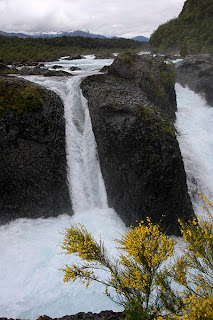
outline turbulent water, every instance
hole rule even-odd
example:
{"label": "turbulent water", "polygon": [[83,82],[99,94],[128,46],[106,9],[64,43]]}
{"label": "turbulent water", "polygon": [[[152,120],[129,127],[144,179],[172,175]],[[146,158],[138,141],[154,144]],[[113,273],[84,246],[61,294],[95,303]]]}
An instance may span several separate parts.
{"label": "turbulent water", "polygon": [[[75,77],[49,78],[34,76],[26,78],[56,92],[63,100],[65,108],[68,178],[73,206],[75,213],[73,217],[64,215],[57,218],[30,220],[26,219],[20,219],[5,226],[0,226],[0,252],[1,256],[0,271],[0,316],[34,319],[43,314],[47,314],[52,317],[57,317],[82,311],[89,311],[98,312],[105,309],[119,310],[119,308],[103,294],[103,289],[101,285],[93,284],[87,289],[80,283],[69,284],[62,282],[63,274],[58,269],[69,263],[70,264],[79,260],[70,256],[61,255],[60,243],[63,238],[63,230],[71,224],[82,223],[98,240],[100,234],[111,254],[116,254],[115,244],[113,240],[125,231],[125,226],[114,211],[108,208],[105,188],[99,165],[97,151],[86,100],[82,95],[79,85],[82,78],[86,75],[95,73],[104,65],[113,63],[109,60],[95,60],[90,56],[85,59],[74,61],[62,60],[58,63],[63,66],[63,70],[68,71],[71,66],[77,65],[83,69]],[[51,67],[54,63],[48,63],[47,66]]]}
{"label": "turbulent water", "polygon": [[184,88],[180,85],[176,83],[177,104],[178,110],[177,114],[176,127],[179,135],[177,136],[184,162],[185,170],[187,174],[187,180],[189,191],[193,204],[195,212],[200,215],[206,215],[202,208],[202,204],[198,197],[198,191],[200,190],[208,197],[211,202],[213,202],[213,108],[208,105],[203,97],[186,88]]}
{"label": "turbulent water", "polygon": [[[27,78],[54,91],[63,99],[65,107],[67,154],[68,174],[71,196],[75,213],[73,218],[65,214],[57,218],[31,220],[27,219],[20,219],[0,227],[0,252],[1,256],[0,271],[0,317],[28,318],[33,319],[45,313],[53,318],[82,311],[90,311],[97,312],[108,309],[119,310],[119,307],[109,300],[103,293],[102,285],[93,284],[86,290],[84,286],[78,283],[70,284],[63,283],[63,274],[57,269],[78,260],[70,256],[61,255],[60,243],[63,238],[63,230],[71,224],[82,222],[97,240],[101,236],[111,254],[117,255],[113,239],[117,238],[126,230],[124,225],[113,210],[108,208],[106,193],[99,165],[95,141],[93,133],[86,99],[82,96],[79,86],[81,79],[86,75],[96,73],[103,65],[110,64],[111,60],[94,60],[91,55],[85,59],[73,61],[63,60],[56,63],[62,65],[62,70],[68,71],[71,66],[80,66],[82,71],[75,71],[76,77],[48,78],[35,76]],[[212,175],[213,161],[213,110],[207,106],[202,98],[192,92],[177,85],[178,110],[176,126],[179,133],[178,137],[188,177],[188,182],[191,194],[196,199],[195,192],[200,188],[211,197],[213,190]],[[46,66],[51,67],[55,63],[47,63]],[[198,202],[194,200],[194,205],[198,207]]]}

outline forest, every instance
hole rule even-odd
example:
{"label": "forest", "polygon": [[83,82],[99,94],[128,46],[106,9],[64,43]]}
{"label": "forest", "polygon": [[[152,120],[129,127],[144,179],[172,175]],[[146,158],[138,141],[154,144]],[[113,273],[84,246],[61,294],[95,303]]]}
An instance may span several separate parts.
{"label": "forest", "polygon": [[187,0],[184,4],[183,8],[178,18],[173,19],[162,25],[153,33],[150,39],[150,43],[152,47],[153,51],[157,52],[166,53],[175,53],[180,52],[184,57],[188,54],[213,53],[213,8],[213,4],[212,0]]}
{"label": "forest", "polygon": [[44,61],[49,59],[54,60],[62,56],[81,54],[102,53],[109,54],[113,52],[119,52],[123,50],[131,50],[135,51],[148,50],[149,44],[145,42],[140,42],[126,39],[122,38],[116,39],[105,39],[78,37],[66,37],[68,36],[53,38],[39,38],[41,39],[10,37],[0,36],[0,59],[7,63],[19,62],[25,59]]}

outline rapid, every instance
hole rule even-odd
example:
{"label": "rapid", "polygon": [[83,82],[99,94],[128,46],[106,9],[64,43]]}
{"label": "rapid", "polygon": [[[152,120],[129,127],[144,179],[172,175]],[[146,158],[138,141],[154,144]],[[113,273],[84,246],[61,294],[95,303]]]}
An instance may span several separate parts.
{"label": "rapid", "polygon": [[[8,224],[0,227],[0,317],[34,319],[45,314],[51,317],[60,317],[66,314],[74,314],[80,311],[89,311],[96,312],[109,309],[116,311],[122,310],[104,295],[102,286],[92,283],[87,290],[81,283],[68,284],[63,282],[63,275],[59,268],[78,260],[72,257],[61,254],[60,244],[63,239],[63,230],[72,224],[81,223],[98,239],[100,235],[110,253],[116,256],[116,246],[113,240],[125,232],[126,228],[124,224],[113,209],[108,208],[106,191],[100,169],[97,151],[86,99],[82,95],[80,88],[80,82],[86,76],[97,73],[102,66],[111,64],[113,60],[94,60],[94,56],[88,56],[84,59],[71,61],[62,59],[56,63],[63,66],[62,70],[69,71],[70,66],[78,66],[82,70],[73,72],[74,77],[61,77],[47,78],[40,76],[24,77],[29,80],[54,91],[60,96],[64,103],[65,108],[68,179],[71,197],[75,214],[71,217],[65,213],[57,218],[41,219],[19,219]],[[201,206],[197,198],[197,192],[200,188],[209,198],[213,200],[213,109],[207,106],[203,98],[189,90],[177,84],[176,88],[178,108],[176,124],[179,142],[187,175],[189,190],[195,210],[200,210]],[[44,66],[51,68],[54,63],[48,63]]]}

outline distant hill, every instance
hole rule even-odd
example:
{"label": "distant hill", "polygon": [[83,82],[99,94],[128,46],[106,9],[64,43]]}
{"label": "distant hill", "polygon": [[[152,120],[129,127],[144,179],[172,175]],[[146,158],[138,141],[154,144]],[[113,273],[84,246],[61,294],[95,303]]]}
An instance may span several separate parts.
{"label": "distant hill", "polygon": [[186,0],[182,10],[178,17],[178,18],[171,20],[164,24],[158,27],[158,28],[152,35],[150,39],[150,43],[153,51],[157,52],[172,53],[180,51],[184,55],[191,53],[193,54],[202,53],[213,53],[213,0]]}
{"label": "distant hill", "polygon": [[26,38],[31,36],[30,35],[22,33],[10,33],[2,31],[0,31],[0,36],[13,37],[14,36],[22,38]]}
{"label": "distant hill", "polygon": [[[89,38],[108,39],[119,39],[121,38],[126,39],[122,37],[113,36],[115,37],[107,37],[103,35],[90,33],[89,31],[76,30],[72,30],[70,31],[53,32],[41,33],[28,34],[22,33],[11,33],[0,31],[0,35],[6,36],[9,37],[16,36],[22,38],[51,38],[67,36],[72,37],[84,37]],[[132,40],[143,42],[147,42],[150,40],[149,39],[143,36],[139,36],[129,39]]]}
{"label": "distant hill", "polygon": [[132,39],[133,40],[143,42],[149,42],[149,38],[142,36],[137,36],[130,39]]}
{"label": "distant hill", "polygon": [[72,30],[74,31],[65,31],[59,32],[41,33],[36,33],[33,35],[31,35],[35,38],[47,38],[60,37],[65,36],[76,37],[81,36],[79,37],[97,38],[101,39],[105,39],[108,37],[99,34],[95,34],[91,33],[88,31],[76,30]]}
{"label": "distant hill", "polygon": [[0,35],[7,36],[7,37],[16,36],[22,38],[51,38],[67,36],[74,37],[79,37],[77,36],[92,38],[106,39],[107,37],[102,35],[90,33],[89,31],[73,30],[75,31],[66,31],[56,32],[38,33],[31,34],[23,33],[13,33],[15,32],[10,33],[2,31],[0,31]]}

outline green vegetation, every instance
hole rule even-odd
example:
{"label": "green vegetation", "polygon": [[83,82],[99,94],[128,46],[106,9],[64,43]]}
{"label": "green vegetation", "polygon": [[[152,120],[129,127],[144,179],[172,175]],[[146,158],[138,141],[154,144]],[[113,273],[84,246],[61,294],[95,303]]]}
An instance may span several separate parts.
{"label": "green vegetation", "polygon": [[124,52],[120,54],[119,53],[119,58],[121,59],[123,63],[128,64],[130,64],[132,60],[132,57],[131,52]]}
{"label": "green vegetation", "polygon": [[129,49],[135,51],[139,51],[143,49],[147,49],[148,44],[126,39],[96,39],[80,37],[70,37],[48,38],[38,39],[28,38],[8,37],[0,36],[0,58],[7,62],[19,62],[25,59],[38,60],[42,61],[49,59],[55,59],[63,56],[81,54],[97,53],[101,53],[108,54],[114,52],[118,52]]}
{"label": "green vegetation", "polygon": [[19,84],[10,80],[5,79],[1,78],[0,81],[0,115],[2,115],[6,109],[11,109],[20,114],[26,111],[35,111],[39,110],[42,106],[44,95],[44,90],[32,84]]}
{"label": "green vegetation", "polygon": [[149,134],[153,136],[153,139],[157,139],[155,138],[164,132],[165,132],[170,135],[170,136],[175,138],[176,137],[175,130],[173,123],[170,119],[157,108],[153,106],[145,106],[141,105],[140,107],[139,105],[139,114],[143,119],[144,120],[149,123],[150,129]]}
{"label": "green vegetation", "polygon": [[152,35],[150,39],[150,43],[153,50],[155,52],[171,53],[180,52],[182,56],[186,56],[188,54],[209,53],[213,54],[213,4],[212,0],[187,0],[184,5],[183,9],[178,18],[171,20],[164,24],[158,27],[158,28]]}
{"label": "green vegetation", "polygon": [[[83,262],[78,265],[66,266],[62,270],[64,274],[64,282],[80,280],[87,288],[92,281],[102,283],[105,287],[105,294],[118,303],[125,307],[126,320],[165,320],[198,320],[212,320],[213,310],[213,217],[210,212],[212,205],[200,191],[200,196],[203,200],[207,215],[209,220],[194,219],[188,223],[180,223],[180,227],[183,238],[179,240],[184,251],[180,257],[174,259],[174,248],[177,244],[174,239],[169,238],[160,231],[158,225],[153,225],[148,217],[146,223],[142,221],[136,228],[132,227],[117,241],[120,255],[116,260],[110,260],[102,240],[96,241],[83,225],[78,224],[66,229],[64,241],[61,247],[65,250],[65,254],[74,254],[80,257]],[[112,298],[109,288],[114,288],[118,298]],[[100,270],[108,271],[109,276],[102,278],[100,274]],[[170,258],[170,264],[166,263]]]}

